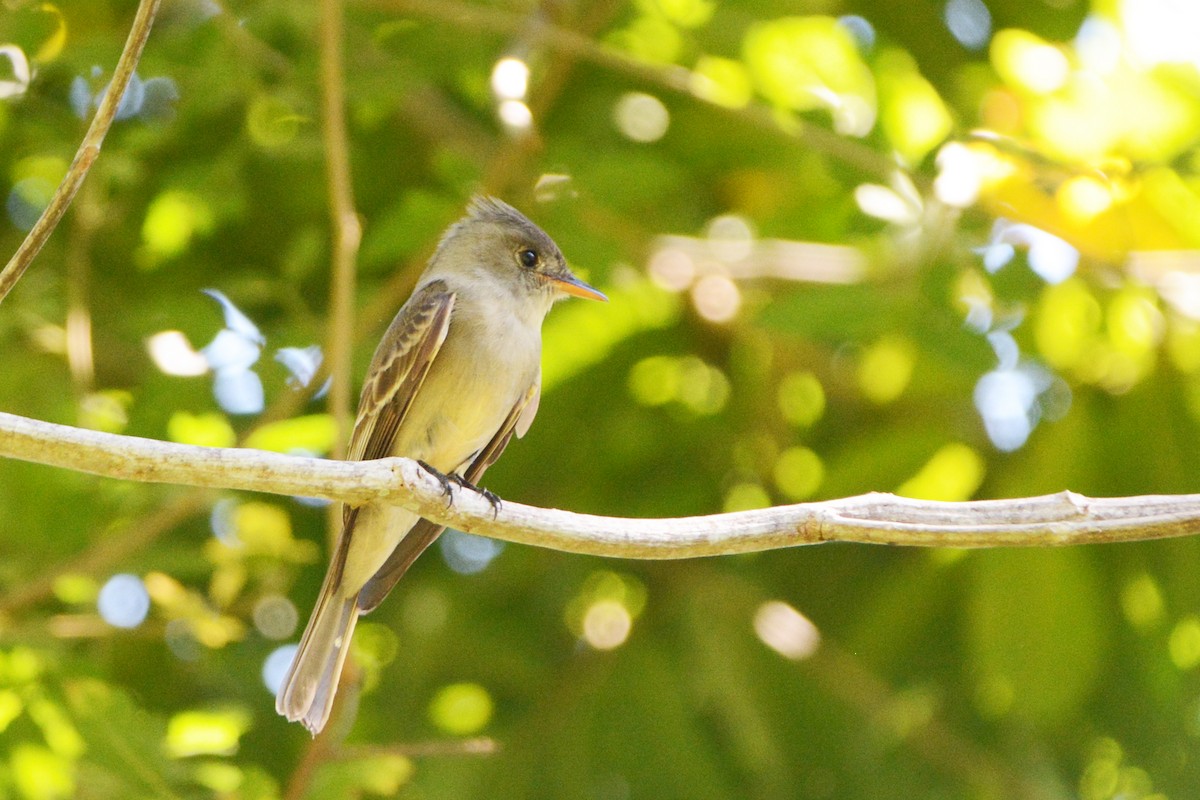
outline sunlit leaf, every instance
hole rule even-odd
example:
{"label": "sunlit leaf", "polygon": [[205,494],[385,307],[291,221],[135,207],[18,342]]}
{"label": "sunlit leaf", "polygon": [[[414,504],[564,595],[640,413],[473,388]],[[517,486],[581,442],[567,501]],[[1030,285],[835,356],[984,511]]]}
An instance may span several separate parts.
{"label": "sunlit leaf", "polygon": [[922,499],[946,501],[960,501],[972,499],[985,477],[986,466],[979,454],[969,447],[960,443],[950,443],[943,447],[912,477],[906,481],[896,490],[898,495]]}
{"label": "sunlit leaf", "polygon": [[336,423],[329,414],[316,414],[278,421],[257,428],[245,441],[245,447],[284,453],[295,452],[303,452],[316,455],[326,454],[330,451],[338,434]]}
{"label": "sunlit leaf", "polygon": [[876,103],[874,81],[869,70],[861,60],[853,38],[834,18],[813,16],[785,18],[756,24],[749,29],[743,44],[744,59],[757,88],[771,103],[786,108],[803,111],[818,108],[829,108],[839,130],[852,135],[865,135],[874,124]]}
{"label": "sunlit leaf", "polygon": [[213,447],[230,447],[236,442],[236,436],[227,419],[222,415],[216,413],[192,414],[182,411],[176,411],[171,417],[167,426],[167,434],[170,440],[184,444],[188,444]]}
{"label": "sunlit leaf", "polygon": [[902,51],[890,50],[881,55],[877,64],[880,99],[880,123],[890,142],[910,163],[918,162],[945,139],[952,129],[953,121],[945,104],[935,88],[919,72],[913,59]]}
{"label": "sunlit leaf", "polygon": [[22,797],[31,800],[56,800],[74,797],[76,789],[72,760],[38,745],[23,743],[13,748],[10,759],[13,780]]}
{"label": "sunlit leaf", "polygon": [[172,757],[179,758],[200,755],[212,755],[231,754],[237,750],[241,737],[250,727],[251,717],[245,710],[236,708],[222,710],[206,711],[184,711],[173,716],[168,723],[165,744],[166,750]]}

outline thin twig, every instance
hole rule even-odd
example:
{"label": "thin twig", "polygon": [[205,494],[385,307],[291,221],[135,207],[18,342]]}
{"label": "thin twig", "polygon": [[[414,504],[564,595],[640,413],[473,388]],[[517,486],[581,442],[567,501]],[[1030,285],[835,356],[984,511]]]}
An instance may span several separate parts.
{"label": "thin twig", "polygon": [[[355,209],[345,115],[344,38],[344,10],[342,0],[323,0],[320,4],[320,73],[322,116],[322,138],[325,155],[327,190],[333,245],[330,294],[330,308],[325,361],[332,378],[329,396],[330,410],[339,430],[332,452],[335,458],[344,457],[351,421],[351,370],[354,339],[354,301],[357,256],[361,239],[361,226]],[[331,723],[307,744],[287,786],[285,800],[298,800],[306,795],[320,767],[334,756],[355,715],[357,704],[347,702],[348,693],[343,691],[334,707]],[[341,528],[341,507],[335,503],[328,509],[330,544]],[[340,684],[356,681],[357,673],[352,656],[347,668],[338,679]]]}
{"label": "thin twig", "polygon": [[325,149],[329,207],[333,237],[330,319],[326,352],[332,378],[330,405],[342,435],[335,437],[334,457],[342,457],[349,429],[351,406],[351,368],[354,326],[354,296],[356,260],[361,237],[361,226],[355,209],[351,177],[345,115],[345,93],[343,69],[343,10],[341,0],[325,0],[321,3],[320,64],[322,107],[322,136]]}
{"label": "thin twig", "polygon": [[131,29],[109,85],[73,161],[51,200],[16,252],[0,274],[0,303],[7,296],[37,255],[63,216],[99,154],[104,139],[114,119],[121,100],[142,53],[161,0],[141,0]]}
{"label": "thin twig", "polygon": [[594,516],[504,502],[497,512],[483,495],[456,488],[448,499],[439,480],[411,459],[393,458],[362,462],[322,460],[238,448],[204,448],[86,430],[0,413],[0,455],[114,478],[327,498],[355,504],[374,502],[402,505],[437,523],[497,539],[575,553],[626,558],[665,559],[745,553],[831,541],[920,546],[982,547],[1051,546],[1138,541],[1185,536],[1200,532],[1200,495],[1155,496],[1093,499],[1069,492],[1024,499],[953,502],[922,501],[876,493],[841,499],[740,512],[673,519],[635,519]]}
{"label": "thin twig", "polygon": [[345,761],[391,755],[416,758],[474,756],[490,756],[498,753],[501,748],[500,742],[490,737],[477,737],[462,739],[437,740],[379,745],[354,745],[341,747],[336,755],[337,760]]}

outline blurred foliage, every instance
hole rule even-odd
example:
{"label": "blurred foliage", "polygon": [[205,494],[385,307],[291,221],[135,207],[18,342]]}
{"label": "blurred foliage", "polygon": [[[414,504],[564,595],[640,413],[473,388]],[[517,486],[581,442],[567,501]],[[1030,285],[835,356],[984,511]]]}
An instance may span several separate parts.
{"label": "blurred foliage", "polygon": [[[517,501],[622,516],[678,516],[885,490],[933,500],[1020,496],[1070,489],[1093,495],[1194,492],[1200,487],[1200,10],[1170,0],[775,0],[349,1],[346,13],[346,88],[355,198],[363,222],[355,376],[442,231],[476,190],[497,194],[528,210],[611,304],[564,303],[545,325],[545,392],[537,425],[487,475],[488,488]],[[428,554],[357,634],[359,684],[327,743],[276,717],[265,681],[278,675],[321,581],[328,509],[308,502],[120,482],[0,461],[0,798],[307,797],[508,798],[1192,798],[1200,794],[1200,542],[1189,540],[1055,551],[949,551],[830,546],[676,563],[620,563],[452,537]],[[167,0],[103,153],[60,229],[0,311],[0,408],[32,417],[161,439],[327,453],[338,435],[321,399],[278,416],[326,333],[330,231],[321,133],[317,4],[266,0]],[[0,9],[0,252],[12,254],[67,168],[128,33],[133,0],[7,0]],[[227,391],[260,391],[267,407],[229,405]]]}

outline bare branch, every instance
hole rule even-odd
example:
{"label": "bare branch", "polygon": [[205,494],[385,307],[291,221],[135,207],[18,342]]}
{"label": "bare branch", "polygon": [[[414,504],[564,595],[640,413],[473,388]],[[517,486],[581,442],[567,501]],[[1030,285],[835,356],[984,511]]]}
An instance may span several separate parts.
{"label": "bare branch", "polygon": [[831,541],[952,547],[1047,546],[1137,541],[1184,536],[1200,531],[1200,495],[1155,496],[1091,499],[1069,492],[1032,498],[949,503],[917,500],[876,493],[836,500],[704,516],[670,519],[632,519],[588,515],[505,502],[495,516],[489,501],[473,492],[455,489],[447,499],[438,480],[410,459],[393,458],[364,462],[329,461],[238,448],[206,448],[96,432],[0,413],[0,455],[114,478],[328,498],[356,504],[371,502],[401,504],[436,522],[497,539],[575,553],[639,559],[667,559],[743,553]]}
{"label": "bare branch", "polygon": [[104,139],[113,121],[129,81],[135,70],[161,0],[141,0],[122,53],[114,71],[113,77],[71,165],[42,214],[0,274],[0,303],[7,296],[37,255],[65,213],[99,153]]}
{"label": "bare branch", "polygon": [[340,430],[334,455],[340,458],[344,453],[342,443],[348,438],[351,415],[351,362],[354,327],[354,294],[357,255],[361,238],[361,226],[355,209],[349,158],[349,148],[345,116],[345,87],[343,63],[343,10],[341,0],[323,0],[320,6],[320,61],[322,116],[322,139],[325,152],[327,189],[333,244],[330,297],[331,303],[326,355],[332,379],[330,408]]}

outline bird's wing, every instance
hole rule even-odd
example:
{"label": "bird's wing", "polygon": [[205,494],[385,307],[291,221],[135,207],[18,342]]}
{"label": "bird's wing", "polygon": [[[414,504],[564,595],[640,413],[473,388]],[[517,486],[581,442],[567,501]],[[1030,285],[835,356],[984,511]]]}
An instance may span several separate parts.
{"label": "bird's wing", "polygon": [[[357,605],[360,612],[365,614],[377,607],[420,555],[440,536],[446,527],[422,518],[397,545],[387,560],[359,593]],[[514,434],[521,437],[527,431],[536,412],[540,395],[540,375],[512,409],[492,439],[476,454],[462,474],[465,481],[476,485],[487,468],[497,460]]]}
{"label": "bird's wing", "polygon": [[[390,456],[397,432],[447,335],[455,297],[443,280],[434,280],[418,290],[395,317],[378,347],[360,397],[358,413],[348,449],[347,460],[371,460]],[[343,529],[329,574],[336,580],[340,579],[352,528],[358,512],[357,508],[346,504],[343,514]]]}
{"label": "bird's wing", "polygon": [[447,335],[455,297],[442,280],[435,280],[425,285],[413,295],[393,321],[382,340],[360,396],[358,413],[348,450],[348,460],[369,460],[390,456],[396,433]]}

